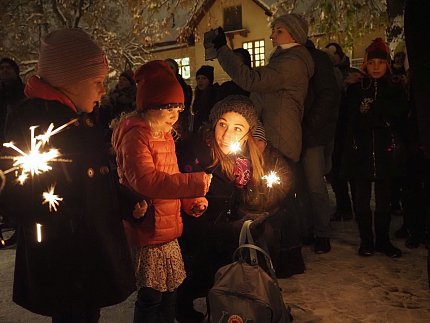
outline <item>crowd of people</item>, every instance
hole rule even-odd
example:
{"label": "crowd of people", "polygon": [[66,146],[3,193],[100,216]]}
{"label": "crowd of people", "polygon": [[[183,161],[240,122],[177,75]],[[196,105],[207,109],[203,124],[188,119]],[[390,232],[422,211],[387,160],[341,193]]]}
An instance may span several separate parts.
{"label": "crowd of people", "polygon": [[[416,128],[416,116],[405,52],[400,46],[393,60],[387,44],[379,37],[366,48],[361,69],[351,68],[348,57],[337,42],[318,50],[309,38],[307,22],[298,14],[286,14],[274,18],[271,27],[272,49],[266,65],[254,68],[248,50],[228,48],[224,31],[221,27],[212,41],[221,67],[232,79],[222,84],[215,83],[214,66],[202,65],[195,74],[197,87],[193,91],[180,74],[175,59],[154,60],[120,74],[117,85],[107,94],[103,84],[108,72],[108,63],[103,50],[81,29],[61,29],[50,33],[42,40],[36,74],[23,85],[16,62],[6,57],[0,60],[0,139],[25,147],[29,137],[29,128],[48,129],[50,124],[68,125],[48,141],[70,162],[55,163],[50,171],[33,176],[21,185],[10,185],[1,195],[1,211],[9,216],[18,233],[13,301],[31,311],[52,317],[52,322],[99,322],[100,308],[121,302],[137,290],[133,322],[202,322],[206,315],[193,309],[194,299],[207,296],[217,270],[231,261],[243,222],[252,219],[251,230],[259,245],[270,253],[278,278],[305,273],[306,268],[301,251],[302,245],[311,244],[318,255],[331,252],[331,221],[357,221],[360,238],[358,256],[369,257],[378,251],[391,258],[401,257],[401,250],[392,244],[390,237],[390,220],[393,212],[401,207],[405,222],[396,235],[406,238],[406,247],[413,248],[426,241],[426,178],[420,175],[426,161]],[[61,196],[55,216],[40,198],[47,187],[54,187]],[[331,183],[336,199],[336,212],[331,215],[327,183]],[[278,176],[278,182],[271,186],[264,179],[273,170]],[[369,206],[374,188],[375,211]]]}

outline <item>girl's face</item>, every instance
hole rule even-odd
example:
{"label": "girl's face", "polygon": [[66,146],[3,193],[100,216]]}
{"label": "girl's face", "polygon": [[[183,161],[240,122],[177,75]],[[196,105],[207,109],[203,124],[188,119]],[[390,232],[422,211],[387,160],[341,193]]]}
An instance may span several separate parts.
{"label": "girl's face", "polygon": [[106,93],[104,85],[105,76],[93,78],[76,83],[67,85],[60,89],[63,93],[67,95],[69,98],[75,105],[79,111],[88,113],[92,112],[94,108],[100,100],[102,96]]}
{"label": "girl's face", "polygon": [[215,140],[221,150],[224,154],[228,154],[232,151],[230,148],[231,144],[239,141],[242,146],[247,139],[250,131],[250,126],[246,119],[240,114],[235,112],[227,112],[220,117],[215,126]]}
{"label": "girl's face", "polygon": [[181,106],[177,106],[179,107],[175,107],[164,109],[151,109],[146,112],[147,116],[151,123],[154,130],[157,131],[161,131],[165,133],[172,131],[173,126],[177,121],[179,117],[179,113],[185,109]]}
{"label": "girl's face", "polygon": [[209,85],[209,80],[206,76],[202,75],[197,75],[196,79],[197,83],[197,88],[202,91],[206,89]]}
{"label": "girl's face", "polygon": [[295,41],[287,29],[285,25],[279,22],[278,22],[274,24],[272,28],[272,32],[270,38],[271,38],[273,47],[279,46],[279,45],[291,43],[295,42]]}
{"label": "girl's face", "polygon": [[387,70],[387,61],[383,59],[375,58],[369,60],[366,67],[368,73],[372,78],[376,79],[380,78],[384,76]]}

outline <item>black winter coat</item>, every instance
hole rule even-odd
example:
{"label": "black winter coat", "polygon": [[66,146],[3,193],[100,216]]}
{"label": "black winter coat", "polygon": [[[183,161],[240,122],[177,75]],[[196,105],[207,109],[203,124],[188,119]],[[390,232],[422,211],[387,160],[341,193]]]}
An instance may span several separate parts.
{"label": "black winter coat", "polygon": [[[272,188],[268,188],[263,182],[260,186],[252,184],[252,179],[242,188],[236,187],[233,181],[222,172],[221,166],[208,167],[212,164],[211,150],[201,137],[191,139],[181,152],[178,159],[181,172],[194,172],[203,170],[213,174],[210,189],[206,196],[208,200],[208,208],[204,214],[198,218],[183,216],[184,231],[180,241],[186,264],[191,262],[189,269],[195,272],[191,276],[198,276],[201,281],[203,291],[201,295],[205,295],[213,280],[214,275],[217,269],[231,262],[231,258],[234,251],[238,246],[239,233],[245,217],[255,215],[268,210],[272,216],[283,211],[283,203],[292,185],[292,181],[290,168],[280,153],[268,147],[264,155],[265,164],[268,172],[273,169],[281,179],[281,184],[276,185]],[[206,279],[201,278],[206,275]]]}
{"label": "black winter coat", "polygon": [[306,97],[304,114],[302,126],[303,138],[303,148],[327,145],[334,140],[338,115],[341,91],[340,90],[335,76],[334,67],[328,55],[322,51],[315,48],[308,48],[309,51],[315,64],[314,74],[309,82],[308,92]]}
{"label": "black winter coat", "polygon": [[[60,150],[63,159],[67,159],[71,162],[53,162],[51,171],[29,178],[23,186],[13,185],[12,178],[8,184],[10,188],[9,199],[12,208],[12,214],[16,219],[18,236],[13,296],[14,302],[33,312],[49,316],[66,312],[109,306],[123,301],[135,290],[134,273],[118,209],[115,188],[109,173],[108,160],[100,131],[87,114],[78,115],[70,108],[54,101],[46,101],[39,99],[26,100],[12,115],[7,126],[7,138],[26,150],[29,146],[30,126],[37,125],[36,134],[44,132],[52,122],[57,128],[75,118],[79,120],[51,138],[48,144]],[[55,183],[55,193],[64,199],[59,204],[57,212],[50,212],[47,204],[42,204],[42,193]],[[36,223],[42,224],[42,242],[36,241]]]}
{"label": "black winter coat", "polygon": [[377,80],[366,77],[359,82],[350,86],[347,93],[348,115],[348,126],[344,159],[342,163],[342,174],[349,179],[354,178],[371,180],[392,178],[404,174],[407,157],[406,137],[407,119],[409,108],[405,91],[401,83],[393,83],[388,75]]}

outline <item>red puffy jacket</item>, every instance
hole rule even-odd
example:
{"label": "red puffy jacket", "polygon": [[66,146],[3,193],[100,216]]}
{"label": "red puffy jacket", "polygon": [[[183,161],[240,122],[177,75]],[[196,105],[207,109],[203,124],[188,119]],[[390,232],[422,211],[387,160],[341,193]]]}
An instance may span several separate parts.
{"label": "red puffy jacket", "polygon": [[204,172],[194,173],[179,173],[173,137],[170,133],[166,133],[162,138],[154,138],[146,121],[138,116],[131,116],[122,120],[114,130],[112,138],[112,143],[116,153],[118,175],[121,183],[144,196],[146,200],[151,202],[152,206],[144,217],[143,221],[137,224],[124,221],[125,229],[130,246],[141,246],[169,242],[179,237],[182,233],[182,220],[180,214],[181,198],[191,198],[205,195],[206,180]]}

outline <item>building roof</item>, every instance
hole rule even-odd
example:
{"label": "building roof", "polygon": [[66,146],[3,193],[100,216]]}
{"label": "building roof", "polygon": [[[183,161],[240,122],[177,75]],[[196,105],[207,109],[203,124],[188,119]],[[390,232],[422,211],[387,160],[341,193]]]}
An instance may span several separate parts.
{"label": "building roof", "polygon": [[[201,21],[205,15],[211,8],[215,4],[217,0],[196,0],[195,4],[191,4],[186,7],[179,8],[175,11],[174,18],[174,23],[169,30],[167,36],[155,43],[153,47],[149,50],[152,52],[162,51],[187,46],[187,44],[192,44],[194,40],[193,37],[185,37],[182,33],[187,30],[194,30]],[[264,11],[266,15],[272,15],[271,6],[276,3],[276,0],[267,0],[263,1],[259,0],[251,0],[256,4]],[[191,16],[189,14],[194,12],[196,13]],[[162,11],[159,15],[163,15]]]}

